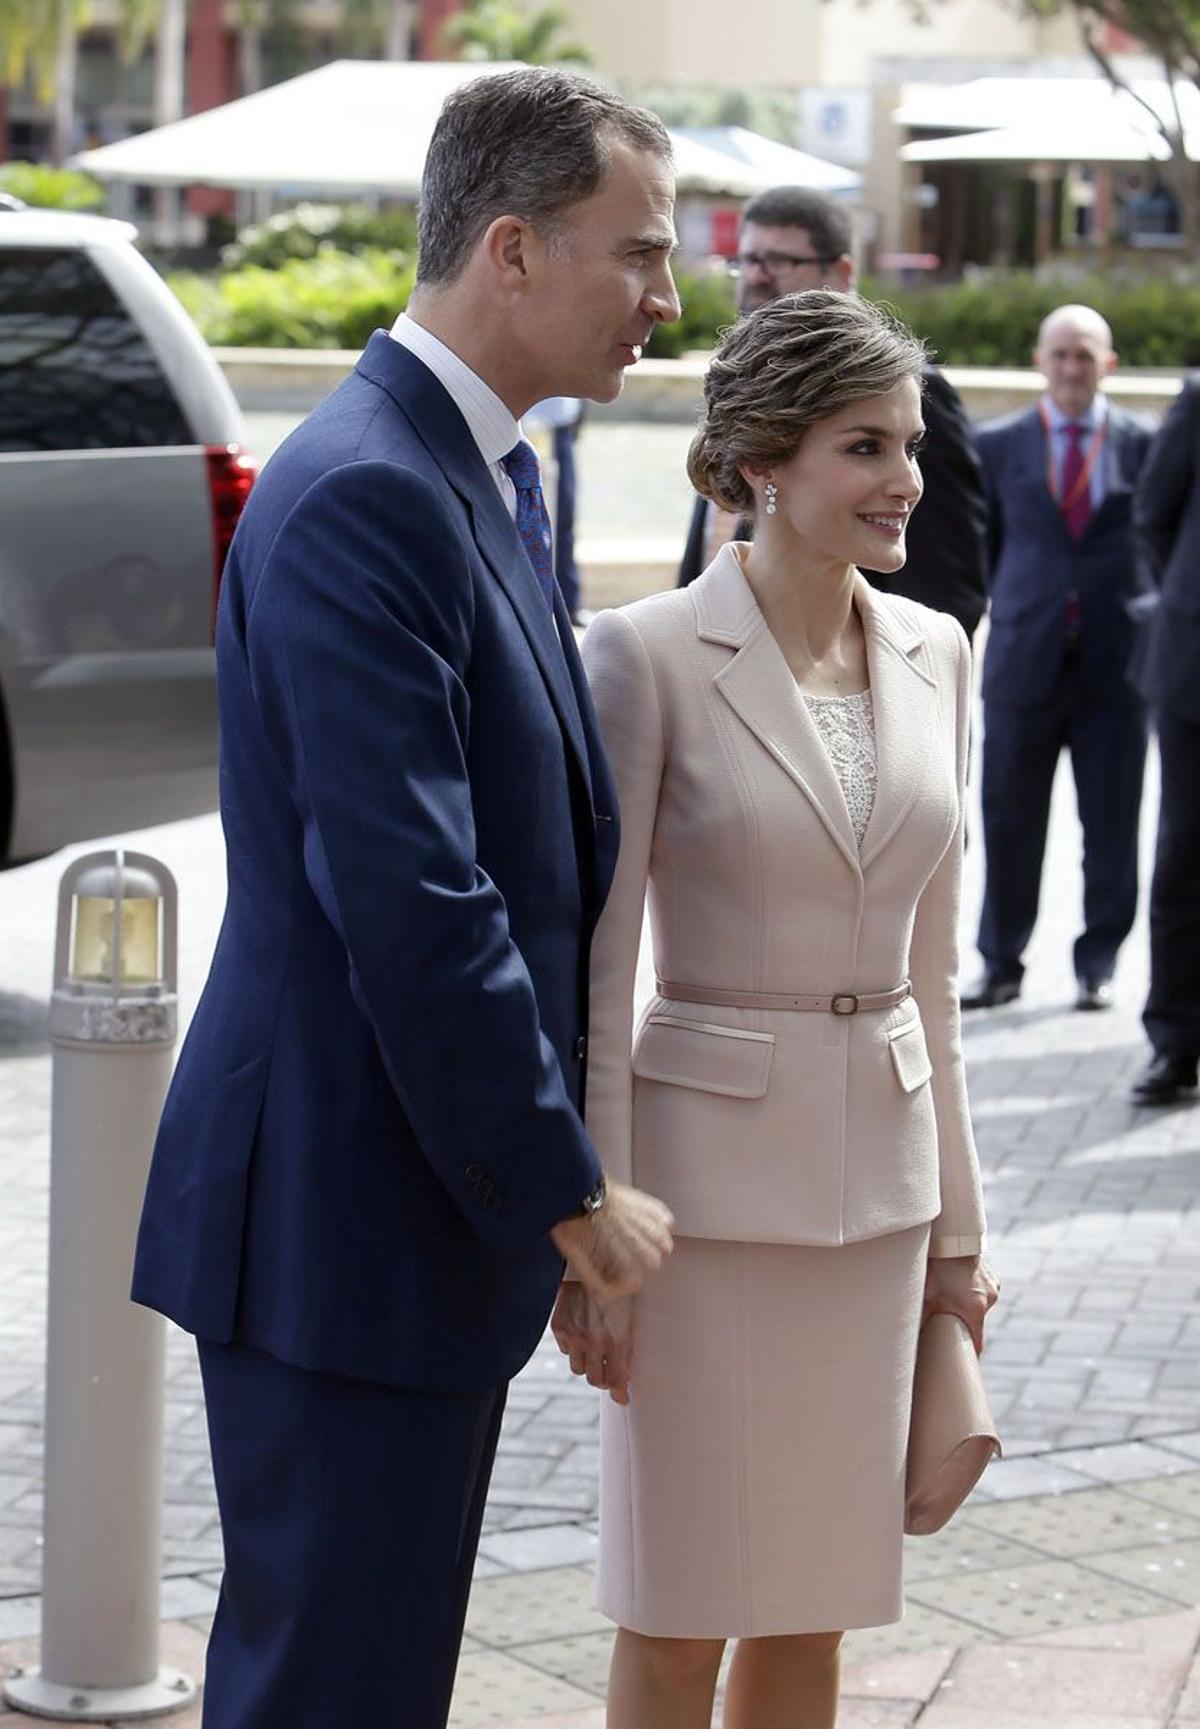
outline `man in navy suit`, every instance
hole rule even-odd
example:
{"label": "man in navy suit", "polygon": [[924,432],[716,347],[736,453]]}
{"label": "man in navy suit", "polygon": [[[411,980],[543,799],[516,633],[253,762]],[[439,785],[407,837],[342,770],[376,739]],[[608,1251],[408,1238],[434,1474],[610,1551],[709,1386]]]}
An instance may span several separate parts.
{"label": "man in navy suit", "polygon": [[[575,75],[527,69],[474,81],[448,100],[431,143],[422,187],[420,264],[408,315],[372,337],[352,376],[281,448],[251,495],[225,573],[217,628],[228,906],[210,973],[163,1116],[139,1236],[134,1295],[197,1334],[227,1559],[206,1671],[205,1729],[438,1729],[446,1721],[476,1544],[507,1382],[534,1350],[567,1263],[600,1304],[636,1288],[670,1248],[670,1215],[653,1199],[605,1180],[582,1124],[589,944],[612,874],[618,839],[614,794],[568,617],[555,585],[536,463],[517,417],[554,393],[612,400],[656,323],[679,315],[671,268],[674,186],[668,137],[658,120]],[[599,1385],[626,1372],[599,1356],[588,1366]]]}
{"label": "man in navy suit", "polygon": [[1073,947],[1078,1009],[1109,1007],[1116,958],[1136,911],[1138,822],[1146,744],[1146,705],[1126,677],[1136,633],[1131,608],[1145,585],[1131,521],[1131,497],[1152,436],[1148,428],[1105,398],[1099,384],[1116,363],[1109,326],[1093,309],[1064,305],[1043,321],[1034,357],[1048,388],[1035,408],[989,424],[979,434],[989,514],[990,624],[983,674],[984,727],[982,797],[987,879],[978,942],[986,972],[962,997],[964,1008],[991,1008],[1016,999],[1022,986],[1023,954],[1035,924],[1053,779],[1060,752],[1069,749],[1084,840],[1084,929]]}
{"label": "man in navy suit", "polygon": [[1200,1055],[1200,374],[1187,377],[1150,450],[1135,499],[1134,515],[1159,590],[1138,668],[1138,681],[1155,712],[1161,772],[1161,799],[1150,901],[1151,988],[1142,1019],[1154,1054],[1134,1085],[1133,1098],[1140,1104],[1169,1105],[1195,1099]]}

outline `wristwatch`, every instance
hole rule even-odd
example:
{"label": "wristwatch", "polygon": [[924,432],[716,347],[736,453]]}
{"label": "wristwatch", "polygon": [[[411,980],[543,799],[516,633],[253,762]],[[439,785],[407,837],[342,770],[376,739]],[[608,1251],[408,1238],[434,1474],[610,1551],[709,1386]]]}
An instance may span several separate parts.
{"label": "wristwatch", "polygon": [[591,1191],[586,1195],[578,1209],[567,1217],[574,1218],[586,1218],[600,1210],[605,1203],[607,1196],[606,1178],[602,1174],[598,1181]]}

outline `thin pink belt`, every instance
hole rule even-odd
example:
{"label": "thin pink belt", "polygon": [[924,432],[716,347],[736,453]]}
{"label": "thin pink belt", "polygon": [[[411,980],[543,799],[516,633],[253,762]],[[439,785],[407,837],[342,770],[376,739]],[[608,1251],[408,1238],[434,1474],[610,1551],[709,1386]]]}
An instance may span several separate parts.
{"label": "thin pink belt", "polygon": [[899,1005],[911,995],[911,984],[907,980],[891,990],[869,993],[841,993],[823,996],[760,992],[749,992],[700,987],[659,979],[656,983],[658,994],[669,999],[723,1007],[802,1012],[824,1012],[847,1017],[862,1011],[886,1010]]}

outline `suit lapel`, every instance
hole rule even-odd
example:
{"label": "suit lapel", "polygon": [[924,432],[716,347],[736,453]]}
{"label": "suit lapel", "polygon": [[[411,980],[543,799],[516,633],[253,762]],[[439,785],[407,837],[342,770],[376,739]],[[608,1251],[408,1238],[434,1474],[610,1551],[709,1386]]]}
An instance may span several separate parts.
{"label": "suit lapel", "polygon": [[728,544],[693,589],[699,635],[705,640],[724,644],[736,651],[716,672],[714,683],[721,696],[809,800],[831,838],[856,875],[860,874],[858,847],[846,803],[832,765],[785,660],[758,607],[732,547]]}
{"label": "suit lapel", "polygon": [[1050,524],[1067,545],[1072,544],[1057,501],[1048,486],[1049,464],[1046,435],[1039,412],[1034,408],[1027,413],[1019,424],[1021,468],[1031,485],[1031,489],[1039,501],[1049,529]]}
{"label": "suit lapel", "polygon": [[1111,505],[1128,497],[1133,488],[1126,474],[1126,463],[1130,446],[1127,427],[1121,413],[1110,403],[1108,411],[1109,421],[1104,453],[1106,490],[1104,500],[1089,522],[1084,539],[1098,527],[1103,527]]}
{"label": "suit lapel", "polygon": [[854,595],[864,626],[875,725],[878,777],[876,798],[860,852],[843,792],[825,747],[784,658],[757,605],[732,547],[726,547],[693,588],[699,637],[736,650],[714,674],[714,687],[810,802],[833,841],[857,876],[866,869],[894,836],[922,790],[929,766],[928,740],[936,735],[940,724],[938,692],[925,635],[858,576]]}
{"label": "suit lapel", "polygon": [[856,600],[864,626],[875,724],[878,788],[862,846],[862,869],[866,870],[899,829],[921,790],[929,770],[929,741],[939,735],[938,692],[923,631],[890,608],[860,576],[856,585]]}
{"label": "suit lapel", "polygon": [[469,514],[474,539],[482,557],[505,592],[524,631],[586,785],[591,788],[589,753],[579,706],[568,669],[564,645],[513,522],[460,412],[433,374],[421,361],[383,332],[373,334],[356,370],[386,391],[437,464]]}

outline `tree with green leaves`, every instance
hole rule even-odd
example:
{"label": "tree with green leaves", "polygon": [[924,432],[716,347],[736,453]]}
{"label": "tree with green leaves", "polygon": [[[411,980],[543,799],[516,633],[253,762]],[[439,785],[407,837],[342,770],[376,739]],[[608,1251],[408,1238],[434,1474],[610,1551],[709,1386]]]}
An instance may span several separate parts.
{"label": "tree with green leaves", "polygon": [[533,64],[590,64],[592,58],[586,46],[569,35],[571,20],[563,8],[551,4],[531,12],[511,0],[468,0],[462,12],[448,22],[441,37],[447,51],[460,53],[464,59],[483,61],[517,61]]}
{"label": "tree with green leaves", "polygon": [[[89,0],[0,0],[0,84],[14,89],[32,74],[40,98],[53,106],[53,161],[60,165],[69,151],[75,108],[76,37],[90,14]],[[120,51],[127,63],[137,57],[154,34],[159,22],[160,0],[119,0],[117,26]]]}
{"label": "tree with green leaves", "polygon": [[[1194,252],[1200,251],[1200,169],[1187,156],[1184,122],[1179,98],[1181,85],[1200,86],[1200,0],[1019,0],[1024,13],[1039,20],[1064,14],[1075,17],[1085,50],[1113,88],[1124,92],[1142,109],[1171,153],[1160,169],[1179,203],[1183,227]],[[1166,112],[1161,112],[1136,89],[1118,63],[1110,40],[1113,30],[1134,38],[1160,63],[1167,93]]]}

